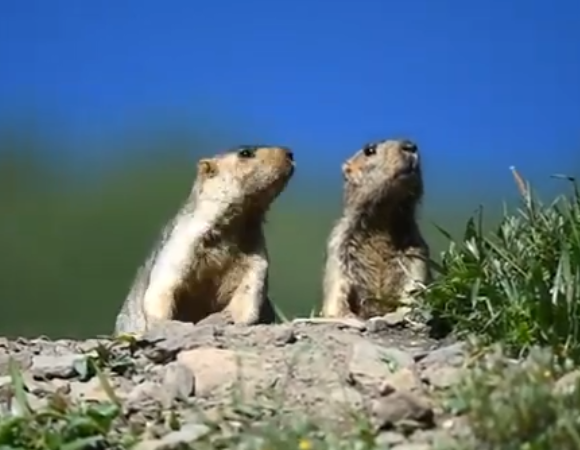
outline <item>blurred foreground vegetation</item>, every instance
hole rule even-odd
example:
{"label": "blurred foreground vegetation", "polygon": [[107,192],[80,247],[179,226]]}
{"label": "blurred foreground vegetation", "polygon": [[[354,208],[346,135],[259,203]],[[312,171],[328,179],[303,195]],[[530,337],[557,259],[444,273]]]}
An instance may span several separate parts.
{"label": "blurred foreground vegetation", "polygon": [[556,356],[580,361],[580,190],[575,179],[567,178],[572,191],[558,196],[550,202],[542,202],[523,178],[514,170],[515,180],[522,197],[519,208],[511,213],[507,211],[496,226],[485,230],[482,224],[482,212],[468,219],[462,238],[454,239],[449,235],[450,243],[442,255],[438,279],[425,290],[424,306],[429,306],[437,317],[450,324],[463,336],[476,335],[483,344],[501,342],[508,355],[517,357],[528,353],[533,346],[548,346]]}
{"label": "blurred foreground vegetation", "polygon": [[[39,335],[81,337],[111,332],[115,315],[125,296],[136,270],[148,253],[163,223],[174,214],[190,188],[197,158],[214,152],[223,147],[208,139],[189,134],[162,134],[129,139],[105,139],[92,145],[115,149],[113,158],[93,160],[78,149],[68,158],[58,139],[51,139],[25,128],[0,127],[0,306],[0,335],[27,336]],[[289,316],[308,313],[319,306],[320,284],[325,241],[333,221],[339,212],[341,199],[339,177],[320,180],[306,176],[303,163],[290,186],[272,210],[266,230],[272,262],[271,285],[273,301]],[[427,197],[422,214],[422,227],[436,258],[447,245],[445,237],[433,226],[434,222],[453,233],[462,231],[464,222],[479,204]],[[487,218],[492,222],[501,214],[501,198],[490,198],[488,203],[495,205]]]}

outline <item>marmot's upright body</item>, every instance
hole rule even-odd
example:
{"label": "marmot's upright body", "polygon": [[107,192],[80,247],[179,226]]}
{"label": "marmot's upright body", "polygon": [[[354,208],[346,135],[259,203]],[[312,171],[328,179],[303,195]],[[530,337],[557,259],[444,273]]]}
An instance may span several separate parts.
{"label": "marmot's upright body", "polygon": [[334,227],[328,239],[323,281],[323,299],[322,316],[328,318],[355,318],[364,320],[374,316],[380,316],[392,311],[411,300],[411,293],[417,286],[417,282],[426,284],[431,277],[428,263],[429,249],[420,232],[416,219],[416,209],[423,195],[423,182],[418,148],[413,142],[406,140],[384,140],[366,145],[343,164],[342,169],[345,181],[343,215]]}
{"label": "marmot's upright body", "polygon": [[269,323],[274,321],[275,313],[268,297],[268,278],[269,262],[263,230],[263,221],[270,206],[286,186],[295,171],[291,150],[281,147],[243,146],[234,151],[198,161],[197,176],[189,197],[174,219],[165,226],[153,251],[137,273],[129,293],[116,319],[115,333],[141,334],[157,321],[176,320],[196,323],[214,313],[224,312],[237,324]]}

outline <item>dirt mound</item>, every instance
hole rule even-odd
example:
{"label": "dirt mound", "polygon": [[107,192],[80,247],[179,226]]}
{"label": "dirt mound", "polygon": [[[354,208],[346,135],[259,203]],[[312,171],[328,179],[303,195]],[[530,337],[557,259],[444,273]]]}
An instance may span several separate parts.
{"label": "dirt mound", "polygon": [[[140,435],[139,449],[177,448],[180,442],[196,440],[209,431],[208,420],[236,427],[273,417],[299,416],[322,421],[339,430],[346,430],[355,416],[368,417],[370,426],[380,433],[380,441],[395,448],[430,448],[431,441],[452,432],[437,401],[437,391],[457,382],[466,353],[464,343],[436,341],[422,332],[403,327],[369,322],[365,330],[334,324],[314,324],[300,323],[250,327],[206,324],[196,326],[177,322],[172,322],[152,330],[140,340],[93,339],[85,341],[36,339],[0,340],[0,405],[4,413],[22,413],[22,406],[14,398],[14,366],[9,364],[10,356],[18,364],[25,387],[27,401],[32,409],[40,409],[59,398],[67,402],[111,402],[122,406],[122,413],[113,426],[117,434]],[[166,416],[170,413],[178,416],[181,423],[179,431]]]}

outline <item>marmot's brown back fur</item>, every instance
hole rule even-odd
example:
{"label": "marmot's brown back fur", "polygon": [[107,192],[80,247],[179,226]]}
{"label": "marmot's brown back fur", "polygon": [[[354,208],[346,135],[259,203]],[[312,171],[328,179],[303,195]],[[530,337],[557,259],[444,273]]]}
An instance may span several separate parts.
{"label": "marmot's brown back fur", "polygon": [[242,146],[236,150],[199,161],[197,176],[190,194],[180,211],[165,227],[154,249],[143,266],[139,269],[127,298],[116,319],[115,333],[143,333],[154,321],[177,320],[196,323],[214,313],[225,312],[234,323],[249,324],[274,321],[275,315],[268,296],[268,256],[263,230],[263,221],[270,206],[286,186],[295,171],[292,153],[288,148],[269,146]]}
{"label": "marmot's brown back fur", "polygon": [[344,198],[343,215],[332,230],[327,245],[326,263],[323,284],[323,300],[322,317],[343,318],[347,317],[363,319],[383,315],[410,301],[412,292],[418,283],[426,284],[430,278],[428,262],[429,249],[422,237],[416,219],[416,210],[423,196],[423,180],[418,148],[413,142],[406,140],[385,140],[365,145],[342,165],[344,180]]}

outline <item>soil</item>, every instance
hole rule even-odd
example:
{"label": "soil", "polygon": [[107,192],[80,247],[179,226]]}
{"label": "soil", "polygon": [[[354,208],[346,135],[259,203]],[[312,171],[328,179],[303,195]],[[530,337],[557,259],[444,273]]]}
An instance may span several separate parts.
{"label": "soil", "polygon": [[[206,419],[237,421],[241,415],[254,415],[252,420],[265,420],[273,415],[306,417],[326,423],[337,430],[347,430],[354,413],[367,418],[385,448],[406,449],[430,449],[434,443],[461,432],[461,423],[445,413],[440,406],[440,394],[459,380],[467,352],[466,344],[450,338],[441,340],[429,337],[427,327],[413,328],[403,322],[372,320],[359,328],[342,324],[289,323],[273,325],[239,326],[211,321],[195,325],[169,321],[136,340],[123,343],[108,338],[84,340],[0,339],[0,405],[5,412],[14,411],[15,405],[10,395],[9,359],[13,358],[20,368],[25,382],[29,404],[40,409],[55,391],[79,401],[106,401],[111,399],[100,378],[90,371],[86,356],[91,354],[103,369],[118,399],[123,402],[127,419],[119,427],[155,424],[154,430],[138,449],[172,448],[170,442],[194,441]],[[174,432],[160,418],[160,413],[176,410],[187,427]]]}

